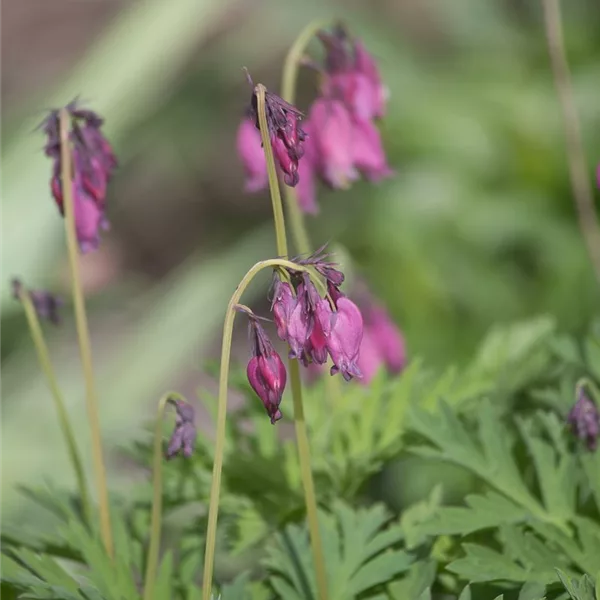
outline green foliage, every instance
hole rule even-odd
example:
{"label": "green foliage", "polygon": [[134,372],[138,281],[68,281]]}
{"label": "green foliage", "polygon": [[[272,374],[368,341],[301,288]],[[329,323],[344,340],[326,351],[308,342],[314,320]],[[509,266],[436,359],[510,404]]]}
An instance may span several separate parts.
{"label": "green foliage", "polygon": [[[306,388],[306,416],[321,511],[319,516],[331,599],[372,598],[379,600],[446,600],[522,600],[593,599],[600,565],[600,454],[586,451],[564,426],[564,416],[574,401],[574,382],[581,376],[592,377],[598,359],[596,330],[579,342],[556,334],[552,321],[541,319],[494,330],[466,366],[437,371],[416,360],[397,378],[379,375],[369,388],[354,384],[336,387],[326,378]],[[293,439],[280,427],[272,427],[240,371],[235,372],[231,382],[246,399],[240,408],[229,413],[215,581],[222,600],[316,599],[312,554],[304,519],[302,486]],[[78,503],[51,486],[22,492],[53,516],[55,531],[32,531],[12,526],[3,528],[3,591],[29,598],[104,599],[140,597],[147,545],[151,490],[148,482],[140,482],[113,510],[117,562],[108,561],[96,532],[84,526]],[[196,451],[190,459],[168,461],[163,468],[164,547],[156,589],[156,599],[193,600],[199,599],[207,505],[214,447],[207,437],[198,435]],[[454,464],[472,476],[472,487],[461,502],[448,506],[444,486],[438,485],[396,514],[369,500],[371,478],[399,458],[418,454],[427,465]],[[151,432],[123,450],[138,463],[151,464]],[[215,412],[215,398],[202,390],[201,397],[209,411]],[[402,484],[409,487],[418,475],[408,473]],[[288,421],[291,403],[285,397],[282,407]]]}
{"label": "green foliage", "polygon": [[[402,530],[397,524],[382,530],[389,517],[379,504],[366,509],[353,510],[339,501],[333,504],[331,515],[321,512],[319,522],[327,564],[328,589],[331,600],[364,597],[365,593],[383,585],[410,567],[414,557],[402,550],[393,548],[402,540]],[[275,536],[274,542],[267,550],[267,558],[263,561],[271,575],[270,583],[279,597],[295,600],[309,600],[317,598],[315,577],[311,560],[310,546],[307,529],[291,525]]]}

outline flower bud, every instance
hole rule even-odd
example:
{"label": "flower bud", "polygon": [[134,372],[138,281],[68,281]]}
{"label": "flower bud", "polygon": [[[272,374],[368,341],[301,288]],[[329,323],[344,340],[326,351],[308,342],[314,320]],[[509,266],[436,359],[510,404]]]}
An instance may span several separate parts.
{"label": "flower bud", "polygon": [[194,423],[195,415],[194,408],[188,403],[182,400],[169,398],[168,402],[173,405],[176,411],[176,417],[175,426],[169,442],[165,457],[169,459],[180,453],[184,456],[189,458],[192,455],[196,438],[196,431]]}
{"label": "flower bud", "polygon": [[274,287],[274,294],[271,309],[273,313],[278,336],[282,341],[287,341],[288,335],[288,325],[292,313],[297,305],[297,301],[292,288],[288,282],[283,282],[277,277]]}
{"label": "flower bud", "polygon": [[273,424],[282,417],[279,407],[286,383],[287,376],[285,367],[279,355],[274,349],[263,328],[254,316],[250,316],[250,327],[252,339],[252,346],[253,356],[247,366],[247,376],[250,384],[261,400]]}
{"label": "flower bud", "polygon": [[577,400],[567,417],[567,422],[573,432],[580,440],[584,441],[588,449],[592,451],[596,450],[600,433],[600,415],[597,407],[595,403],[580,385],[577,394]]}

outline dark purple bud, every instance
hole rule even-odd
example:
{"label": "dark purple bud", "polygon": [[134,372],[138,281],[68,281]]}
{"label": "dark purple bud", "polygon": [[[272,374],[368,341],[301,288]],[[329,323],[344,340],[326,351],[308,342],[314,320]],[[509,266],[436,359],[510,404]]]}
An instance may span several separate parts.
{"label": "dark purple bud", "polygon": [[578,438],[584,442],[590,451],[596,450],[600,433],[600,417],[597,406],[584,389],[583,386],[579,386],[577,393],[577,400],[567,417],[567,422],[573,432]]}
{"label": "dark purple bud", "polygon": [[[86,252],[97,248],[99,244],[99,230],[108,228],[108,222],[104,214],[106,199],[106,187],[118,163],[111,146],[101,132],[103,121],[98,115],[91,111],[78,108],[74,101],[66,107],[71,119],[69,138],[73,160],[73,198],[77,235],[81,251]],[[64,201],[61,177],[60,129],[59,110],[51,112],[42,125],[47,138],[45,154],[54,160],[50,184],[51,191],[61,214],[64,216]]]}
{"label": "dark purple bud", "polygon": [[335,312],[331,332],[328,338],[327,347],[334,364],[331,369],[331,375],[341,371],[343,377],[348,381],[355,377],[363,377],[357,364],[363,335],[363,322],[361,313],[357,306],[346,297],[340,297],[337,301],[337,308]]}
{"label": "dark purple bud", "polygon": [[336,73],[348,71],[353,68],[353,59],[351,51],[351,47],[347,32],[342,26],[337,26],[332,29],[331,33],[324,30],[318,31],[317,36],[324,46],[325,52],[325,67],[328,73]]}
{"label": "dark purple bud", "polygon": [[245,191],[252,193],[265,189],[268,184],[268,177],[266,163],[262,147],[260,134],[251,118],[244,118],[240,124],[237,135],[237,150],[242,162],[246,175]]}
{"label": "dark purple bud", "polygon": [[278,336],[282,341],[287,341],[288,335],[288,326],[292,313],[297,305],[297,301],[292,288],[288,282],[283,282],[277,277],[274,286],[274,294],[271,309],[273,313]]}
{"label": "dark purple bud", "polygon": [[194,408],[188,403],[178,399],[171,399],[168,402],[173,405],[176,411],[175,427],[171,436],[166,453],[166,458],[169,459],[180,453],[186,457],[190,457],[193,453],[196,437],[196,431],[194,423],[195,415]]}
{"label": "dark purple bud", "polygon": [[62,299],[47,291],[41,290],[26,290],[20,280],[14,278],[12,281],[13,296],[20,301],[23,293],[28,293],[37,314],[39,318],[47,320],[56,325],[60,324],[61,320],[59,310],[63,303]]}
{"label": "dark purple bud", "polygon": [[279,407],[285,387],[287,376],[285,367],[279,355],[273,347],[266,333],[254,315],[250,315],[250,330],[253,356],[247,365],[247,376],[250,384],[261,400],[273,424],[282,417]]}
{"label": "dark purple bud", "polygon": [[[291,187],[296,186],[299,181],[298,170],[300,158],[305,154],[303,145],[307,136],[298,123],[304,115],[292,105],[286,102],[275,94],[265,91],[265,103],[267,126],[275,159],[284,175],[284,182]],[[255,92],[252,97],[251,108],[251,113],[255,120],[256,127],[260,130],[257,108],[257,97]]]}

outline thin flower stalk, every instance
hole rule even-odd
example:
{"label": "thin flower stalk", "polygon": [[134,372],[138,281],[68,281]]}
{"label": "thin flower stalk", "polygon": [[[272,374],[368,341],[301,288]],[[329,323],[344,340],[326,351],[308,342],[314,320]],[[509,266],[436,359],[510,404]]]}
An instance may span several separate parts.
{"label": "thin flower stalk", "polygon": [[74,471],[82,509],[87,521],[91,524],[92,513],[88,490],[82,463],[63,397],[50,359],[50,355],[38,316],[30,295],[25,289],[21,289],[18,294],[23,307],[41,368],[47,380],[48,385],[53,398],[59,422],[67,447],[68,454]]}
{"label": "thin flower stalk", "polygon": [[[320,600],[328,600],[328,589],[323,550],[318,521],[317,502],[311,468],[310,450],[302,400],[302,389],[298,361],[289,359],[289,376],[292,393],[294,412],[294,420],[301,473],[304,491],[308,525],[316,577],[318,596]],[[272,149],[269,140],[266,114],[265,97],[266,88],[259,84],[255,89],[260,130],[269,177],[269,184],[275,219],[277,246],[277,251],[280,256],[287,256],[287,242],[281,198]]]}
{"label": "thin flower stalk", "polygon": [[[329,25],[329,21],[314,21],[302,30],[291,47],[285,59],[282,75],[281,93],[284,100],[291,104],[295,104],[297,83],[299,71],[306,48],[318,32]],[[284,186],[284,194],[292,235],[296,251],[300,254],[309,254],[312,248],[304,217],[298,203],[297,190],[288,186]]]}
{"label": "thin flower stalk", "polygon": [[163,421],[166,407],[169,402],[175,399],[185,402],[185,398],[180,394],[173,392],[168,392],[161,397],[158,404],[153,444],[153,495],[151,521],[151,528],[144,587],[144,600],[149,600],[153,598],[159,556],[162,522],[162,469],[163,455],[162,451],[163,439]]}
{"label": "thin flower stalk", "polygon": [[113,557],[113,542],[110,517],[110,511],[106,473],[102,449],[102,444],[98,412],[98,404],[95,386],[90,338],[79,266],[79,248],[76,231],[73,192],[73,166],[69,138],[69,114],[65,108],[60,113],[61,178],[63,185],[66,237],[72,282],[72,291],[77,331],[84,376],[86,401],[92,439],[92,452],[100,514],[100,529],[103,542],[108,555]]}
{"label": "thin flower stalk", "polygon": [[567,155],[572,191],[580,228],[598,283],[600,283],[600,231],[586,161],[571,79],[570,71],[564,44],[559,0],[542,0],[548,49],[553,72],[555,87],[563,115],[563,121],[567,150]]}
{"label": "thin flower stalk", "polygon": [[213,469],[208,511],[205,554],[202,584],[202,600],[211,600],[217,528],[219,502],[226,434],[226,423],[229,373],[232,340],[234,320],[240,306],[239,302],[244,292],[255,276],[264,269],[281,267],[299,270],[306,269],[290,261],[282,259],[270,259],[255,264],[246,274],[239,284],[231,298],[227,307],[224,322],[220,367],[218,399]]}

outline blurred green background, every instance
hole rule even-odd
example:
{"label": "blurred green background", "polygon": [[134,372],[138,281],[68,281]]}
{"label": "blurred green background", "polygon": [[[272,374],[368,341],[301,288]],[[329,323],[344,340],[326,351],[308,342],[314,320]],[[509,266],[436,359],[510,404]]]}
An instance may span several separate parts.
{"label": "blurred green background", "polygon": [[[342,15],[377,58],[391,93],[388,116],[381,125],[395,178],[375,186],[360,182],[349,192],[320,192],[321,216],[309,221],[315,245],[340,240],[405,332],[409,354],[435,365],[463,362],[490,326],[546,312],[555,316],[562,330],[582,330],[597,308],[598,292],[577,227],[571,198],[560,117],[548,63],[539,2],[532,0],[394,0],[295,2],[288,0],[51,0],[4,0],[2,7],[3,62],[2,217],[2,496],[4,516],[10,520],[33,517],[15,490],[16,483],[40,483],[47,478],[69,485],[73,483],[50,399],[37,365],[20,306],[10,298],[8,281],[17,274],[31,287],[48,287],[68,298],[69,286],[62,223],[48,191],[50,164],[42,154],[43,137],[35,129],[47,110],[78,97],[106,118],[106,131],[122,163],[108,195],[112,228],[98,252],[83,259],[101,401],[101,417],[110,460],[113,489],[127,484],[133,474],[116,449],[141,432],[161,391],[172,387],[193,396],[199,385],[215,386],[202,372],[204,360],[217,355],[224,307],[240,277],[253,262],[275,254],[268,196],[243,194],[243,172],[235,152],[235,133],[250,92],[241,68],[247,66],[254,79],[277,91],[283,59],[296,34],[313,19]],[[599,159],[600,4],[595,0],[563,1],[565,31],[591,176]],[[74,327],[68,305],[63,327],[48,330],[54,361],[88,461],[88,435]],[[305,110],[315,90],[313,74],[302,73],[299,106]],[[249,300],[264,304],[264,286],[260,282],[251,289]],[[243,325],[235,355],[242,361],[247,352]]]}

